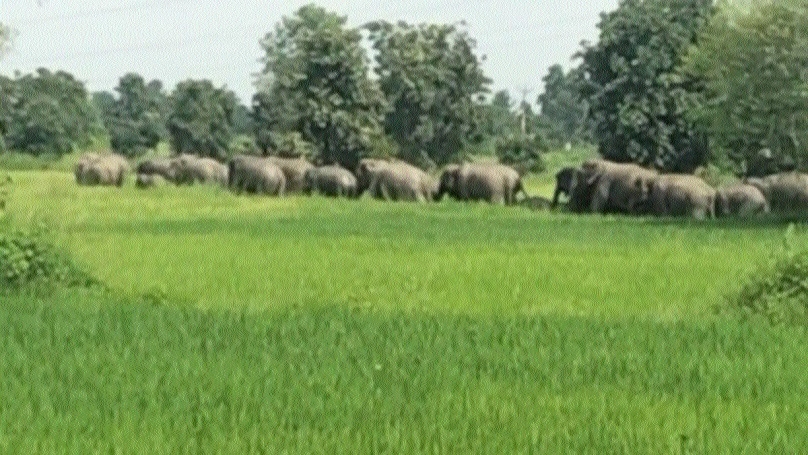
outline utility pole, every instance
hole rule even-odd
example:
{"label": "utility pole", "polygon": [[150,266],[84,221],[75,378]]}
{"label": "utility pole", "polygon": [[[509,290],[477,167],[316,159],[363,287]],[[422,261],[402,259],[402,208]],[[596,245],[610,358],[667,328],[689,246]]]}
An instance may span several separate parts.
{"label": "utility pole", "polygon": [[522,94],[522,100],[520,106],[520,124],[521,132],[523,136],[526,134],[526,128],[527,106],[527,102],[526,102],[528,94],[532,93],[534,89],[532,88],[524,87],[520,90]]}

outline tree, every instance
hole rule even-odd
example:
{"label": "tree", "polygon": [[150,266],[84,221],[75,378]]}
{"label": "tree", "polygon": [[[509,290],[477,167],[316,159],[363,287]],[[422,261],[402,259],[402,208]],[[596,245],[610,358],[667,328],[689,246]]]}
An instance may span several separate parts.
{"label": "tree", "polygon": [[544,92],[538,96],[537,102],[541,108],[541,116],[551,140],[561,143],[585,141],[589,139],[587,116],[587,103],[580,98],[579,89],[581,75],[579,70],[575,69],[565,73],[562,67],[556,64],[550,67],[546,76],[542,79],[544,83]]}
{"label": "tree", "polygon": [[71,152],[73,149],[89,145],[93,136],[98,130],[97,114],[92,105],[84,84],[65,71],[52,72],[41,68],[34,73],[21,76],[14,83],[10,96],[4,94],[3,106],[8,99],[6,125],[6,145],[10,148],[37,155],[48,154],[60,155]]}
{"label": "tree", "polygon": [[399,145],[402,158],[418,164],[442,165],[458,158],[461,151],[468,143],[482,139],[485,120],[480,101],[487,92],[490,82],[481,68],[481,59],[475,52],[476,42],[463,30],[454,25],[438,25],[432,24],[412,25],[402,22],[395,24],[379,21],[367,25],[376,55],[376,69],[381,87],[390,106],[384,122],[385,130]]}
{"label": "tree", "polygon": [[0,58],[2,58],[5,53],[9,51],[11,47],[15,33],[15,31],[9,27],[2,23],[0,23]]}
{"label": "tree", "polygon": [[167,137],[165,112],[168,102],[167,97],[163,91],[161,81],[151,81],[148,85],[140,75],[132,73],[122,76],[116,89],[118,97],[113,99],[110,106],[108,97],[100,95],[96,101],[104,104],[100,108],[104,123],[109,133],[111,146],[114,151],[126,156],[137,156],[156,146],[159,142]]}
{"label": "tree", "polygon": [[0,75],[0,152],[6,151],[5,138],[12,120],[12,108],[16,102],[18,94],[16,83],[13,79]]}
{"label": "tree", "polygon": [[695,119],[705,125],[718,151],[716,160],[730,164],[738,174],[759,175],[797,166],[805,170],[808,166],[808,60],[808,0],[783,0],[776,2],[755,2],[747,9],[737,9],[725,1],[697,45],[691,49],[685,63],[685,70],[694,77],[704,80],[706,102],[701,109],[693,112]]}
{"label": "tree", "polygon": [[261,42],[265,55],[258,92],[253,101],[253,113],[258,144],[266,152],[278,149],[272,137],[282,137],[285,133],[296,132],[306,141],[314,145],[316,153],[323,162],[335,162],[350,168],[355,167],[361,157],[370,153],[374,138],[381,134],[381,118],[385,100],[375,83],[369,78],[369,59],[361,43],[362,37],[358,30],[346,27],[347,19],[314,5],[308,5],[299,9],[293,16],[284,18]]}
{"label": "tree", "polygon": [[254,129],[253,124],[252,114],[249,108],[242,103],[237,102],[233,117],[233,129],[235,134],[240,135],[251,135]]}
{"label": "tree", "polygon": [[502,90],[495,93],[490,102],[482,106],[484,122],[483,129],[485,135],[492,138],[504,137],[519,132],[519,127],[518,120],[513,110],[516,103],[511,98],[510,94],[506,90]]}
{"label": "tree", "polygon": [[178,84],[170,96],[170,101],[172,108],[167,124],[172,146],[177,153],[193,153],[223,160],[229,156],[229,147],[233,134],[233,118],[237,103],[236,94],[225,88],[216,88],[210,80],[186,80]]}
{"label": "tree", "polygon": [[581,95],[590,104],[589,114],[593,124],[595,139],[603,156],[616,161],[632,161],[670,171],[691,171],[707,159],[706,137],[685,113],[697,107],[700,81],[681,76],[677,69],[688,47],[694,43],[713,12],[713,0],[685,0],[674,2],[667,0],[622,0],[616,11],[601,16],[599,42],[593,45],[586,44],[580,53],[582,78]]}

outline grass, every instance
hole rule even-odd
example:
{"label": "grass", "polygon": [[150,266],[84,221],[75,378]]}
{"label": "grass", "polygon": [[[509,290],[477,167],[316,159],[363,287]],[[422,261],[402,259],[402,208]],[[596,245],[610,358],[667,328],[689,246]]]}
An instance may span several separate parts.
{"label": "grass", "polygon": [[0,306],[2,369],[0,394],[15,399],[0,403],[0,450],[7,453],[85,452],[336,453],[439,453],[590,452],[657,453],[664,452],[733,453],[756,452],[801,453],[808,447],[805,369],[808,365],[805,331],[723,321],[697,322],[600,321],[594,318],[504,315],[486,318],[405,313],[333,307],[288,309],[268,313],[216,311],[128,302],[89,293],[74,292],[45,298],[14,298]]}
{"label": "grass", "polygon": [[[235,196],[216,188],[78,188],[66,172],[16,171],[6,210],[17,227],[48,226],[50,239],[67,250],[79,264],[115,290],[59,289],[49,294],[4,295],[0,309],[0,453],[98,452],[365,453],[671,453],[800,453],[808,451],[808,387],[803,377],[808,364],[808,333],[800,327],[778,327],[716,311],[755,268],[782,247],[786,224],[769,220],[746,224],[537,213],[519,208],[445,202],[428,206],[296,197],[278,199]],[[805,246],[808,232],[800,224],[787,230],[790,244]],[[538,176],[531,187],[542,193],[551,176]]]}

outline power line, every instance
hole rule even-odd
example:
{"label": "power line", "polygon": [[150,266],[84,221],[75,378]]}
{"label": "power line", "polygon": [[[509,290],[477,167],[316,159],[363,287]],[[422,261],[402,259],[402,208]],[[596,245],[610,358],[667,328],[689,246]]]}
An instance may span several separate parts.
{"label": "power line", "polygon": [[55,22],[65,20],[81,19],[90,17],[135,11],[143,11],[151,9],[161,9],[179,4],[191,2],[193,0],[175,0],[147,1],[143,0],[128,4],[117,6],[77,11],[72,13],[56,14],[39,18],[25,18],[21,21],[15,22],[19,26],[28,26],[45,22]]}

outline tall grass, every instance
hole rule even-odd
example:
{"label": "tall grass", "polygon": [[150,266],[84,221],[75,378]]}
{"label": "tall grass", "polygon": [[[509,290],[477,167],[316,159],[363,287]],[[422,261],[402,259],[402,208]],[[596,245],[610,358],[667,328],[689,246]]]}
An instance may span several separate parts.
{"label": "tall grass", "polygon": [[[754,265],[780,246],[785,226],[777,224],[737,225],[730,223],[702,223],[540,213],[518,208],[446,202],[429,206],[301,198],[277,199],[238,197],[219,189],[162,187],[150,192],[131,188],[78,188],[65,174],[17,173],[9,211],[21,224],[45,223],[51,227],[58,243],[68,248],[91,272],[114,287],[135,293],[154,288],[176,298],[210,308],[242,306],[259,309],[328,304],[439,312],[580,314],[613,317],[645,315],[656,319],[710,314]],[[794,241],[805,242],[805,229],[797,228]]]}
{"label": "tall grass", "polygon": [[[14,172],[7,208],[16,226],[48,225],[51,240],[64,247],[86,270],[120,292],[87,289],[58,290],[47,296],[12,294],[0,303],[0,453],[104,452],[361,453],[616,453],[802,453],[808,450],[808,384],[803,380],[808,361],[806,329],[758,324],[714,311],[758,263],[780,249],[786,226],[774,220],[752,223],[671,221],[531,212],[521,208],[453,203],[418,205],[292,197],[279,199],[235,196],[217,188],[80,188],[61,172]],[[806,244],[805,227],[789,228],[789,243]]]}
{"label": "tall grass", "polygon": [[798,454],[808,449],[808,384],[803,380],[808,361],[806,332],[720,321],[702,322],[602,321],[586,317],[504,315],[485,318],[372,311],[330,307],[288,309],[268,314],[216,311],[129,302],[107,296],[74,292],[47,298],[14,297],[0,305],[0,320],[5,332],[0,341],[0,451],[7,453],[64,452],[231,453],[460,453],[577,452],[668,453],[683,450],[701,453],[777,452]]}

